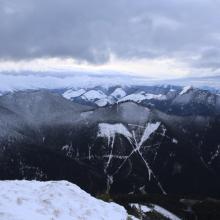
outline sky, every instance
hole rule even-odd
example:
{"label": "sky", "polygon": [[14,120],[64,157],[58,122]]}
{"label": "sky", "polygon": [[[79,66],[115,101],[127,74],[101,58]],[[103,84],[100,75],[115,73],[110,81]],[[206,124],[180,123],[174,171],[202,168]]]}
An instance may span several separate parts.
{"label": "sky", "polygon": [[137,76],[164,79],[184,77],[193,77],[215,75],[220,75],[220,0],[118,0],[18,0],[0,0],[0,72],[17,73],[27,71],[33,71],[39,73],[52,72],[70,74],[74,72],[80,73],[111,74],[125,74]]}

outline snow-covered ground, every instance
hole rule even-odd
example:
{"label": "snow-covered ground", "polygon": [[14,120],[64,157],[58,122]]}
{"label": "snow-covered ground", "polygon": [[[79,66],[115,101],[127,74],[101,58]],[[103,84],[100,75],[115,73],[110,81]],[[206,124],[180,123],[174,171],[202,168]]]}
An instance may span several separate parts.
{"label": "snow-covered ground", "polygon": [[5,220],[75,220],[127,220],[128,214],[124,208],[114,203],[108,203],[97,199],[85,192],[77,186],[66,181],[51,181],[47,182],[29,181],[0,181],[0,220]]}

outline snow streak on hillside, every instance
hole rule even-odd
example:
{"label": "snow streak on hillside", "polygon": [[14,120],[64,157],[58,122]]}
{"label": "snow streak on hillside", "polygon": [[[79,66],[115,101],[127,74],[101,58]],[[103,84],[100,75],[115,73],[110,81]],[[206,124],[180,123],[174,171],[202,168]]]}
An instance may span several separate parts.
{"label": "snow streak on hillside", "polygon": [[119,159],[123,159],[120,166],[118,167],[116,171],[112,174],[110,183],[108,183],[109,187],[110,187],[114,180],[113,179],[114,175],[119,172],[119,171],[124,165],[127,160],[135,153],[136,153],[140,156],[144,163],[148,172],[148,176],[149,182],[151,179],[151,175],[156,181],[158,186],[163,194],[167,194],[166,193],[158,179],[151,168],[149,162],[144,158],[142,154],[141,149],[143,145],[150,137],[159,127],[161,125],[160,121],[155,123],[147,123],[141,136],[140,140],[138,141],[134,130],[133,129],[131,133],[122,123],[116,124],[100,123],[99,126],[99,130],[97,136],[98,137],[106,138],[108,141],[108,147],[110,147],[111,148],[110,153],[108,156],[108,160],[105,169],[105,173],[109,166],[113,157],[114,157],[113,153],[113,149],[115,141],[116,134],[118,134],[124,136],[129,142],[133,148],[129,155],[125,156],[123,156]]}

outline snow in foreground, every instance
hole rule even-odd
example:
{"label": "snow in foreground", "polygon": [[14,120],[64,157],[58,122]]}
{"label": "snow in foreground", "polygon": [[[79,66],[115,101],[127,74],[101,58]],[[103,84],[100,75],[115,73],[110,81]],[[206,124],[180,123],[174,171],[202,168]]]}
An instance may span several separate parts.
{"label": "snow in foreground", "polygon": [[51,181],[47,182],[29,181],[0,181],[0,219],[3,220],[54,220],[58,219],[61,220],[97,220],[101,219],[110,220],[126,220],[128,216],[126,210],[122,207],[114,203],[107,203],[97,199],[82,190],[77,186],[66,181]]}

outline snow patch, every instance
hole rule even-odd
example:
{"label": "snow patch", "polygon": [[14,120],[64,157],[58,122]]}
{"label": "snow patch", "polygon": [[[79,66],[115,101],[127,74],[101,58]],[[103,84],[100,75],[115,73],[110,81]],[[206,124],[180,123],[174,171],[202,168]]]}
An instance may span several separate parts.
{"label": "snow patch", "polygon": [[178,94],[181,95],[182,95],[188,92],[192,87],[193,86],[187,86],[183,88],[183,90]]}
{"label": "snow patch", "polygon": [[178,140],[174,138],[172,139],[172,143],[177,144],[178,144]]}
{"label": "snow patch", "polygon": [[145,129],[140,141],[138,145],[140,148],[144,142],[149,138],[151,134],[155,132],[159,127],[161,123],[159,122],[155,122],[157,123],[148,123],[146,128]]}
{"label": "snow patch", "polygon": [[119,102],[129,101],[133,101],[139,103],[144,100],[145,100],[145,95],[141,93],[137,93],[135,94],[131,94],[120,99],[119,98]]}
{"label": "snow patch", "polygon": [[153,211],[152,210],[152,208],[147,207],[149,206],[139,204],[137,203],[130,203],[130,206],[133,207],[134,207],[144,213],[149,212]]}
{"label": "snow patch", "polygon": [[68,145],[66,145],[62,147],[62,150],[69,150],[70,146]]}
{"label": "snow patch", "polygon": [[108,105],[108,99],[102,99],[98,100],[94,103],[100,107],[104,107],[104,106]]}
{"label": "snow patch", "polygon": [[165,95],[159,94],[158,95],[154,94],[146,93],[146,94],[143,92],[139,92],[141,93],[137,93],[131,94],[120,99],[119,102],[129,101],[133,101],[139,103],[143,101],[144,100],[151,100],[153,99],[158,100],[165,100],[168,98]]}
{"label": "snow patch", "polygon": [[172,213],[165,209],[157,205],[156,206],[155,204],[153,209],[165,217],[172,220],[181,220],[181,219]]}
{"label": "snow patch", "polygon": [[91,90],[83,94],[82,98],[90,101],[93,101],[97,99],[103,99],[107,98],[106,93],[105,95],[102,91],[98,90],[97,91],[95,90]]}
{"label": "snow patch", "polygon": [[125,96],[126,96],[126,92],[121,88],[118,88],[114,90],[115,91],[111,93],[111,96],[117,99],[121,98]]}
{"label": "snow patch", "polygon": [[143,213],[151,212],[154,211],[171,220],[182,220],[179,217],[165,209],[160,206],[151,204],[151,206],[143,205],[136,203],[132,203],[128,204],[132,207],[134,207],[138,210]]}
{"label": "snow patch", "polygon": [[72,158],[74,151],[72,144],[70,145],[66,145],[62,147],[62,151],[65,151],[67,157],[68,157]]}
{"label": "snow patch", "polygon": [[213,155],[211,157],[209,162],[207,163],[210,164],[214,161],[212,160],[214,160],[219,156],[220,152],[220,145],[218,145],[217,149]]}
{"label": "snow patch", "polygon": [[86,92],[86,90],[82,89],[78,90],[74,90],[70,89],[71,90],[68,90],[62,94],[63,97],[67,99],[70,99],[81,96],[82,94]]}
{"label": "snow patch", "polygon": [[108,203],[97,199],[85,192],[77,186],[66,181],[51,181],[47,182],[29,181],[0,181],[0,219],[9,220],[47,220],[52,219],[67,220],[80,219],[89,220],[93,219],[100,220],[127,220],[128,214],[124,208],[114,203]]}
{"label": "snow patch", "polygon": [[132,138],[132,135],[124,125],[120,123],[112,124],[105,123],[101,123],[97,126],[99,126],[98,137],[106,137],[108,140],[109,143],[111,138],[115,138],[116,133],[117,134],[120,134],[124,136],[129,139]]}
{"label": "snow patch", "polygon": [[76,97],[80,97],[85,100],[94,102],[97,106],[102,107],[103,107],[109,104],[114,104],[118,99],[118,102],[131,101],[135,101],[133,102],[139,103],[144,100],[153,100],[151,99],[160,100],[165,100],[167,99],[166,95],[158,94],[154,94],[142,92],[138,93],[134,93],[126,96],[126,92],[121,88],[117,88],[108,96],[103,92],[100,90],[90,90],[86,92],[87,91],[83,89],[77,90],[75,91],[71,89],[66,91],[67,92],[63,93],[63,97],[70,100]]}
{"label": "snow patch", "polygon": [[162,100],[166,100],[167,98],[165,95],[159,94],[158,95],[146,93],[146,95],[145,93],[146,99],[151,100],[151,99]]}

